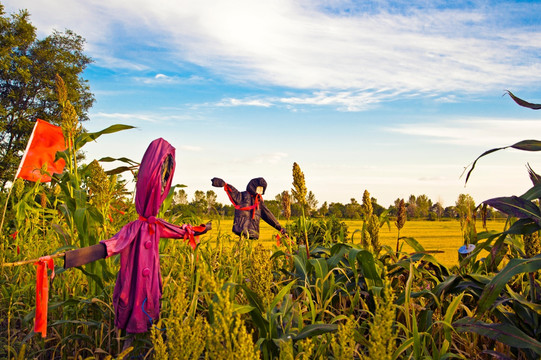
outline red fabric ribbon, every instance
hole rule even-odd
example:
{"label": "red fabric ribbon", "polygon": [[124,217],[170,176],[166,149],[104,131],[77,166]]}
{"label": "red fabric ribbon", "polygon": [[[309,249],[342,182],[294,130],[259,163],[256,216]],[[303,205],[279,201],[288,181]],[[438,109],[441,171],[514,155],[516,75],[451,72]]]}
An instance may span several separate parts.
{"label": "red fabric ribbon", "polygon": [[183,231],[184,229],[185,231],[183,239],[185,240],[189,240],[188,242],[194,251],[196,247],[199,242],[199,236],[195,237],[194,234],[194,230],[192,226],[188,224],[184,224],[182,227]]}
{"label": "red fabric ribbon", "polygon": [[48,296],[49,288],[47,268],[51,270],[51,281],[54,277],[54,261],[50,256],[46,256],[39,259],[34,265],[37,265],[36,292],[36,302],[35,323],[34,332],[41,333],[43,338],[46,338],[47,326]]}
{"label": "red fabric ribbon", "polygon": [[189,240],[189,245],[193,248],[191,249],[195,250],[200,241],[199,239],[199,235],[195,235],[195,232],[202,233],[206,230],[206,226],[205,225],[193,226],[189,224],[184,224],[182,228],[185,230],[184,239],[185,240]]}
{"label": "red fabric ribbon", "polygon": [[255,198],[254,200],[254,204],[250,206],[246,207],[240,207],[240,205],[236,204],[232,197],[230,193],[231,189],[229,188],[228,184],[224,184],[224,189],[230,200],[235,209],[244,211],[253,210],[252,215],[252,219],[255,218],[255,213],[256,209],[259,209],[259,202],[262,201],[262,196],[259,194],[253,195],[251,196]]}
{"label": "red fabric ribbon", "polygon": [[156,217],[152,216],[151,216],[148,218],[146,218],[140,215],[139,218],[140,221],[143,221],[148,223],[148,230],[150,235],[152,235],[154,234],[154,230],[152,226],[152,224],[156,223]]}

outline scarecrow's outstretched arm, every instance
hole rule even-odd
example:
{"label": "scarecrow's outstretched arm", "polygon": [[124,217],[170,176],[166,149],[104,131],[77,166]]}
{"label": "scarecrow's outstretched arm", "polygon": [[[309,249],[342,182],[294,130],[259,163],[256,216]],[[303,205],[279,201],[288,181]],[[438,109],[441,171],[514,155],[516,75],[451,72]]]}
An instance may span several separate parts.
{"label": "scarecrow's outstretched arm", "polygon": [[66,269],[83,265],[101,259],[106,258],[107,252],[105,245],[101,243],[97,243],[99,244],[65,252],[65,257],[64,268]]}
{"label": "scarecrow's outstretched arm", "polygon": [[211,223],[210,221],[205,224],[202,224],[198,226],[195,226],[193,227],[194,231],[194,235],[198,236],[206,233],[211,230],[212,230],[212,221]]}
{"label": "scarecrow's outstretched arm", "polygon": [[[183,238],[188,231],[182,226],[171,224],[167,222],[161,222],[162,228],[160,233],[160,237],[165,238]],[[212,229],[212,223],[208,222],[207,224],[202,224],[198,226],[190,226],[193,231],[193,235],[198,236],[204,234]]]}
{"label": "scarecrow's outstretched arm", "polygon": [[282,227],[278,221],[272,213],[264,204],[260,204],[261,212],[261,218],[267,223],[276,229],[276,230],[281,231]]}
{"label": "scarecrow's outstretched arm", "polygon": [[230,200],[234,205],[238,204],[241,200],[241,195],[239,191],[233,186],[229,184],[226,183],[223,179],[214,177],[216,178],[211,179],[212,185],[212,186],[217,187],[223,187],[227,194]]}

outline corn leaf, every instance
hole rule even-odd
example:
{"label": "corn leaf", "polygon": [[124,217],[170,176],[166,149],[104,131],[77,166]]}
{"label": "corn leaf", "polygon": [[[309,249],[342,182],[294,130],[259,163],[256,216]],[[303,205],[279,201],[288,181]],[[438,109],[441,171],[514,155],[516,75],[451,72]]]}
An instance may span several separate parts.
{"label": "corn leaf", "polygon": [[532,258],[526,259],[512,259],[488,284],[482,294],[478,302],[477,314],[480,316],[493,304],[512,277],[521,273],[534,272],[541,269],[541,254],[540,254]]}
{"label": "corn leaf", "polygon": [[[471,174],[475,167],[478,160],[483,157],[497,151],[506,149],[510,147],[516,149],[526,151],[541,151],[541,141],[535,140],[524,140],[509,146],[502,147],[491,149],[485,152],[475,159],[475,161],[471,164],[471,168],[468,172],[465,181],[466,185]],[[464,170],[466,171],[468,167]]]}
{"label": "corn leaf", "polygon": [[75,140],[74,145],[75,150],[82,148],[85,144],[91,141],[95,140],[102,135],[107,134],[115,133],[121,131],[131,129],[136,127],[133,126],[120,124],[116,124],[110,126],[107,128],[97,132],[91,133],[83,133],[78,136]]}
{"label": "corn leaf", "polygon": [[508,90],[506,90],[506,92],[518,105],[529,108],[534,110],[538,110],[541,109],[541,104],[536,104],[528,102],[516,96],[511,92]]}
{"label": "corn leaf", "polygon": [[338,324],[311,324],[306,326],[299,332],[297,336],[293,337],[294,342],[295,341],[327,333],[336,331],[338,328]]}
{"label": "corn leaf", "polygon": [[495,198],[484,201],[484,203],[501,211],[511,216],[521,219],[531,219],[537,223],[541,225],[541,212],[538,206],[532,202],[523,198],[515,196],[509,197],[503,197]]}
{"label": "corn leaf", "polygon": [[473,332],[483,336],[485,336],[515,348],[529,349],[540,355],[541,355],[541,343],[537,340],[529,336],[516,327],[508,324],[493,323],[489,324],[470,317],[465,317],[452,324],[458,332]]}

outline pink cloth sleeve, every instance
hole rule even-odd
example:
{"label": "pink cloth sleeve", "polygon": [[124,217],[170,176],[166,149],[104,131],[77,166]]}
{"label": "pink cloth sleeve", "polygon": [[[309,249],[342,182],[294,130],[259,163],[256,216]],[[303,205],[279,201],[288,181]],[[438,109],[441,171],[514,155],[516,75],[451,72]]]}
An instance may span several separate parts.
{"label": "pink cloth sleeve", "polygon": [[[160,225],[160,238],[185,238],[185,236],[188,236],[191,228],[191,226],[185,224],[181,226],[176,225],[172,224],[160,219],[157,219]],[[193,230],[192,233],[193,235]]]}
{"label": "pink cloth sleeve", "polygon": [[125,225],[119,232],[109,239],[101,241],[106,247],[107,251],[107,257],[120,253],[123,249],[130,245],[139,232],[142,225],[146,225],[143,221],[136,220]]}

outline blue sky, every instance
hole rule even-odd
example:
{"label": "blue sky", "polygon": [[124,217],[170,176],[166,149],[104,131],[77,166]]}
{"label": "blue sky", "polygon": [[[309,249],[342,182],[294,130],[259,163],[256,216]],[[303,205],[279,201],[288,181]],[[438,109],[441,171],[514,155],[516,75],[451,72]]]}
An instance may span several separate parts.
{"label": "blue sky", "polygon": [[[472,195],[477,202],[496,196],[520,195],[530,187],[525,164],[541,173],[541,154],[507,150],[482,159],[465,188],[462,169],[487,149],[509,145],[524,139],[541,138],[541,113],[516,106],[504,92],[505,88],[530,101],[540,103],[541,63],[541,4],[534,1],[307,1],[274,1],[72,0],[3,0],[7,14],[27,8],[41,38],[55,30],[71,29],[86,39],[86,53],[95,60],[84,75],[97,99],[85,126],[92,132],[116,123],[135,125],[137,129],[103,137],[87,147],[87,158],[128,157],[139,162],[150,141],[161,136],[178,149],[175,182],[185,184],[190,195],[196,190],[211,190],[210,180],[214,175],[243,190],[251,178],[263,176],[268,182],[266,199],[291,188],[293,162],[297,162],[305,174],[307,186],[320,201],[348,203],[352,197],[360,201],[365,188],[385,207],[396,199],[423,194],[447,207],[454,204],[460,192]],[[214,188],[223,204],[229,202],[223,192]]]}

